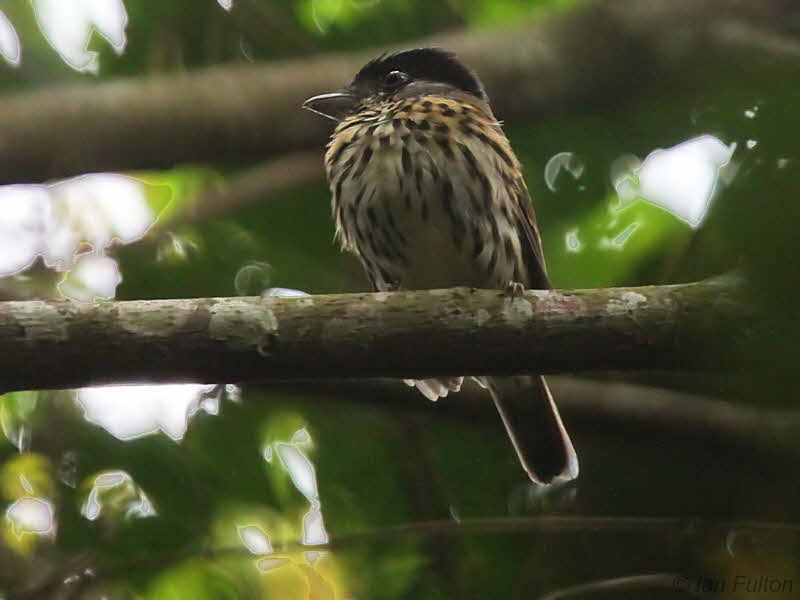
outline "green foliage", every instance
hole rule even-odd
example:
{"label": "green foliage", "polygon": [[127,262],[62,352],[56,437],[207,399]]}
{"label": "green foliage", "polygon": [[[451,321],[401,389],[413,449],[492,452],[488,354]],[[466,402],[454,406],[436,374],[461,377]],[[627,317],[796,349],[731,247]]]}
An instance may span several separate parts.
{"label": "green foliage", "polygon": [[344,31],[362,23],[390,18],[405,19],[419,19],[424,12],[444,12],[449,11],[452,16],[473,25],[493,25],[506,24],[542,11],[566,8],[582,0],[496,0],[491,2],[484,0],[455,0],[448,2],[422,2],[398,0],[301,0],[298,4],[297,13],[303,26],[312,33],[327,34],[333,26]]}
{"label": "green foliage", "polygon": [[131,175],[146,185],[146,197],[152,211],[157,216],[158,226],[161,229],[169,227],[172,221],[183,221],[192,208],[203,190],[210,189],[224,184],[224,178],[211,169],[188,166],[181,166],[167,171],[155,172],[139,172]]}
{"label": "green foliage", "polygon": [[[637,272],[645,261],[656,255],[667,261],[681,250],[691,238],[691,231],[684,222],[666,211],[642,200],[628,206],[620,206],[617,196],[608,197],[597,209],[577,220],[565,234],[558,247],[551,236],[547,251],[554,287],[607,287],[638,281]],[[563,221],[557,225],[565,226]]]}
{"label": "green foliage", "polygon": [[494,26],[507,24],[546,11],[560,10],[574,6],[584,0],[498,0],[491,2],[483,0],[454,0],[452,4],[465,18],[468,23],[483,26]]}
{"label": "green foliage", "polygon": [[[119,57],[95,32],[88,48],[100,53],[100,78],[177,70],[227,61],[259,60],[308,53],[318,50],[331,50],[395,44],[462,25],[489,26],[507,24],[539,14],[567,8],[584,0],[292,0],[235,0],[235,10],[228,14],[213,0],[177,0],[156,3],[145,0],[126,0],[125,5],[131,26],[127,28],[126,52]],[[39,64],[46,68],[22,76],[22,71],[0,70],[0,85],[19,87],[52,82],[53,78],[78,81],[92,76],[75,73],[58,58],[39,31],[33,11],[26,1],[3,7],[22,39],[24,63]]]}
{"label": "green foliage", "polygon": [[191,560],[186,563],[174,568],[168,569],[149,586],[145,598],[155,600],[180,600],[188,597],[200,600],[236,600],[241,597],[233,578],[219,569],[209,568],[208,562],[197,560]]}
{"label": "green foliage", "polygon": [[22,447],[27,443],[26,439],[30,432],[31,420],[36,410],[39,394],[35,391],[13,392],[0,396],[0,423],[3,433],[8,441],[18,447]]}

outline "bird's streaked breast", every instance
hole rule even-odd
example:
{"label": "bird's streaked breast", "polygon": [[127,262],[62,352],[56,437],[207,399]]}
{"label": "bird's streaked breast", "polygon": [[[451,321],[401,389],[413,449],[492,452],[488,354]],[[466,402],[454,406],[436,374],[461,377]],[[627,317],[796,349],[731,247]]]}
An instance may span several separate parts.
{"label": "bird's streaked breast", "polygon": [[379,290],[397,286],[411,290],[462,285],[478,287],[501,287],[510,280],[526,282],[519,233],[514,224],[517,216],[512,214],[522,184],[518,161],[493,118],[479,107],[448,98],[427,96],[385,104],[378,110],[356,114],[339,124],[326,151],[325,163],[333,195],[332,206],[338,234],[345,248],[359,255]]}

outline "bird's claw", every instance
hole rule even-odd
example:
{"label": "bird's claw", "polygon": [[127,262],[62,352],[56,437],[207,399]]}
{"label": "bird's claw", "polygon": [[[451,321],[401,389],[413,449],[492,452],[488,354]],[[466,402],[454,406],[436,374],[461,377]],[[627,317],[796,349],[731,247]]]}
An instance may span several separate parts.
{"label": "bird's claw", "polygon": [[504,296],[513,300],[523,297],[525,291],[525,287],[522,283],[515,281],[508,281],[504,289]]}

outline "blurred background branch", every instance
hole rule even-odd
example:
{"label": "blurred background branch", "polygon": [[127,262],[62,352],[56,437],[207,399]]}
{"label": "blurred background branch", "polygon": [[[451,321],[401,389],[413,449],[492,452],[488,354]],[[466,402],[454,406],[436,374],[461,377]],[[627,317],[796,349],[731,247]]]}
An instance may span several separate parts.
{"label": "blurred background branch", "polygon": [[[800,431],[800,416],[789,410],[768,410],[739,405],[717,399],[710,395],[671,390],[617,379],[613,381],[565,375],[547,377],[562,414],[574,431],[585,434],[596,433],[656,444],[674,444],[707,448],[716,447],[722,451],[735,453],[745,460],[774,465],[776,458],[787,461],[797,455],[796,441]],[[493,407],[485,391],[476,384],[467,383],[459,394],[435,405],[420,401],[418,391],[406,387],[394,379],[366,379],[368,380],[302,381],[269,382],[267,390],[305,397],[309,394],[322,395],[328,402],[344,396],[352,401],[375,405],[378,400],[395,415],[408,413],[416,420],[419,430],[434,426],[436,420],[446,417],[474,424],[494,424]],[[520,410],[527,410],[522,403]]]}
{"label": "blurred background branch", "polygon": [[[523,536],[535,532],[541,535],[569,532],[585,532],[636,535],[646,538],[667,532],[689,541],[705,535],[722,537],[734,530],[742,534],[755,533],[773,542],[796,541],[800,531],[796,523],[745,520],[737,521],[723,521],[673,518],[565,516],[547,516],[492,517],[457,520],[449,519],[416,521],[338,536],[325,545],[324,549],[341,550],[369,541],[396,540],[406,538],[437,536],[450,541],[483,533]],[[94,569],[80,577],[75,577],[66,590],[62,580],[74,572],[74,567],[26,588],[12,591],[6,596],[7,600],[32,600],[40,598],[46,593],[72,592],[74,597],[84,588],[89,588],[105,579],[138,570],[173,564],[191,558],[215,560],[236,558],[246,560],[253,557],[245,547],[237,546],[156,554],[107,569]],[[554,600],[607,589],[664,588],[674,589],[675,578],[689,579],[680,575],[663,573],[655,573],[598,581],[568,588],[539,597],[538,600]],[[291,542],[286,549],[293,550],[309,548]],[[702,597],[699,593],[690,596]]]}
{"label": "blurred background branch", "polygon": [[259,164],[237,173],[218,186],[210,186],[201,192],[181,216],[181,224],[186,225],[220,217],[230,213],[268,196],[289,190],[309,181],[321,178],[322,155],[318,152],[309,151],[291,153]]}
{"label": "blurred background branch", "polygon": [[[306,97],[342,86],[376,49],[345,54],[333,54],[293,60],[277,60],[265,65],[224,65],[190,73],[120,80],[92,85],[4,95],[0,126],[7,143],[0,147],[0,183],[38,182],[89,172],[162,168],[184,163],[254,160],[322,146],[330,124],[300,112],[299,106]],[[504,31],[453,32],[405,44],[401,47],[435,44],[456,51],[482,75],[500,118],[545,116],[587,102],[597,106],[618,102],[666,77],[689,77],[717,62],[753,63],[797,60],[800,44],[786,26],[797,13],[796,4],[787,0],[718,0],[703,2],[684,0],[619,0],[594,3]]]}
{"label": "blurred background branch", "polygon": [[[0,305],[0,381],[9,390],[78,387],[114,382],[235,382],[298,377],[420,377],[469,373],[479,375],[536,372],[569,372],[596,369],[725,368],[765,335],[738,277],[727,276],[692,284],[571,291],[530,291],[513,300],[501,291],[465,289],[282,298],[223,298],[112,302],[93,304],[61,302],[7,302]],[[741,325],[733,330],[726,326],[733,321]]]}

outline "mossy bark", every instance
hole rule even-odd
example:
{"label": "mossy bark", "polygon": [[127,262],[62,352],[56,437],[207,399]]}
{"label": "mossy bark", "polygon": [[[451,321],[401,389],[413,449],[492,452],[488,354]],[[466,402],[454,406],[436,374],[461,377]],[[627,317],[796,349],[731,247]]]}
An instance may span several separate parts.
{"label": "mossy bark", "polygon": [[365,377],[422,377],[465,374],[484,375],[573,372],[601,369],[727,369],[762,337],[757,312],[746,302],[743,283],[733,276],[695,283],[667,286],[581,290],[528,291],[513,300],[500,291],[459,288],[428,291],[311,296],[302,298],[219,298],[87,303],[30,301],[0,303],[0,390],[63,388],[115,383],[172,382],[238,382],[271,379]]}

